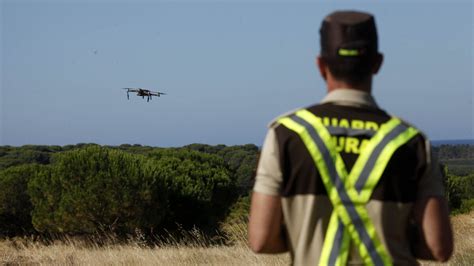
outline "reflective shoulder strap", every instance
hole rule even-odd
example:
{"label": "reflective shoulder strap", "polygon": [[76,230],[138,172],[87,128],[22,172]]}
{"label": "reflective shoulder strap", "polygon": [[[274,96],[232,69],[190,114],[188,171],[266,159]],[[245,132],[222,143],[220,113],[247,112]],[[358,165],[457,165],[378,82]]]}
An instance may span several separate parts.
{"label": "reflective shoulder strap", "polygon": [[343,180],[348,174],[343,161],[331,140],[331,136],[322,123],[320,118],[315,116],[306,110],[300,110],[293,115],[279,119],[278,122],[298,134],[305,145],[317,168],[321,176],[329,197],[333,203],[333,201],[339,201],[338,188],[343,188],[344,184]]}
{"label": "reflective shoulder strap", "polygon": [[384,123],[362,151],[361,152],[350,173],[347,187],[351,189],[350,193],[353,199],[360,203],[365,204],[370,198],[375,187],[379,181],[389,161],[397,149],[406,143],[419,133],[418,130],[405,124],[399,118],[391,118],[388,122]]}

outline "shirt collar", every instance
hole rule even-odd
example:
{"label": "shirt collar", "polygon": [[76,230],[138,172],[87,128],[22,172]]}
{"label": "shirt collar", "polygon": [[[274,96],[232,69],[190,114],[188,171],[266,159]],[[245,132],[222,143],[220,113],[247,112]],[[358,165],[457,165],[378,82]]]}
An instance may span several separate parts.
{"label": "shirt collar", "polygon": [[352,106],[357,107],[361,107],[366,106],[364,107],[379,108],[375,100],[371,94],[366,92],[352,89],[341,88],[333,90],[324,97],[321,103],[334,103],[340,105]]}

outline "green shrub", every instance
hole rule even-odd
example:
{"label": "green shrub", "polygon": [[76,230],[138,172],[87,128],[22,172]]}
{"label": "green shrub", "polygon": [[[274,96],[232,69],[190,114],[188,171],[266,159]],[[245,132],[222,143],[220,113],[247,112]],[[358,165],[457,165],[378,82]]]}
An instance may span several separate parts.
{"label": "green shrub", "polygon": [[473,206],[474,194],[474,174],[463,176],[457,176],[448,174],[446,180],[446,193],[449,205],[452,212],[455,213],[467,212],[471,210]]}
{"label": "green shrub", "polygon": [[230,178],[230,174],[223,160],[217,156],[200,152],[184,149],[168,149],[151,152],[149,156],[157,161],[158,174],[166,181],[169,194],[170,210],[170,214],[167,218],[166,226],[171,228],[179,224],[186,229],[196,226],[205,231],[210,231],[215,230],[217,224],[224,216],[228,210],[228,207],[235,197],[234,188],[234,184]]}
{"label": "green shrub", "polygon": [[0,234],[5,235],[15,235],[34,232],[31,222],[30,212],[32,211],[32,207],[29,196],[27,193],[27,184],[30,179],[38,170],[40,166],[36,165],[23,165],[12,167],[0,171]]}
{"label": "green shrub", "polygon": [[143,156],[130,154],[117,150],[113,150],[93,145],[89,145],[83,148],[55,154],[51,164],[44,168],[29,182],[28,189],[34,209],[32,213],[32,223],[39,232],[60,233],[92,233],[102,229],[114,231],[118,233],[130,233],[137,229],[146,231],[159,226],[166,215],[168,210],[168,196],[164,181],[160,178],[156,162]]}
{"label": "green shrub", "polygon": [[461,201],[461,205],[459,209],[459,212],[462,213],[468,213],[472,210],[474,210],[474,198],[470,198],[472,199],[464,199]]}
{"label": "green shrub", "polygon": [[185,146],[185,148],[201,152],[217,155],[223,159],[228,169],[230,170],[231,178],[236,184],[237,188],[237,193],[241,196],[247,195],[253,184],[253,177],[257,163],[258,147],[252,144],[241,145],[237,146],[228,146],[222,145],[212,146],[204,144],[190,144],[192,145]]}

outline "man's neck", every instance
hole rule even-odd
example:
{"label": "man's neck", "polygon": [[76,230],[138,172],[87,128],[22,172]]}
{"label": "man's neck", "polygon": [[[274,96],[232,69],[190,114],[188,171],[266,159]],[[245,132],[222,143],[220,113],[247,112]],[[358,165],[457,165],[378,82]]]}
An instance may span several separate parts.
{"label": "man's neck", "polygon": [[371,92],[372,83],[372,79],[370,79],[361,83],[354,85],[355,84],[350,84],[346,82],[340,81],[331,78],[327,80],[327,87],[328,93],[334,90],[341,89],[341,88],[357,90],[366,92],[370,94]]}

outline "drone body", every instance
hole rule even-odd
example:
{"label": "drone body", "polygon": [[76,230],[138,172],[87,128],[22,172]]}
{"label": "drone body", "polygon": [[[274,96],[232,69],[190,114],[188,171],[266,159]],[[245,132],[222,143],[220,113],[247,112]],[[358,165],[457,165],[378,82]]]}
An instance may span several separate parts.
{"label": "drone body", "polygon": [[140,96],[144,99],[146,96],[147,98],[147,102],[149,102],[152,98],[152,96],[156,96],[159,97],[162,95],[166,95],[166,94],[162,92],[152,91],[147,89],[139,88],[122,88],[127,90],[127,99],[129,99],[129,93],[132,92],[136,92],[137,94],[135,95]]}

